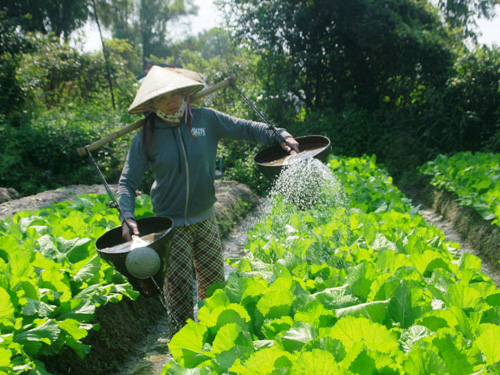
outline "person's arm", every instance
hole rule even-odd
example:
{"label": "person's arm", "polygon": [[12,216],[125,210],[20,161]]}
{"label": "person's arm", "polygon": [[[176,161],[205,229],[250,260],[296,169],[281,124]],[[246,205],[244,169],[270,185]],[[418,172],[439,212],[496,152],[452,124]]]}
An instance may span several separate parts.
{"label": "person's arm", "polygon": [[[216,130],[219,138],[231,138],[241,140],[248,140],[264,144],[270,144],[279,143],[279,139],[277,139],[267,124],[233,117],[218,111],[207,109],[207,116],[212,116],[211,121],[215,121],[217,125]],[[292,149],[298,152],[298,144],[294,138],[284,129],[278,127],[278,131],[282,137],[286,139]],[[281,145],[286,151],[290,152],[293,151],[284,144]]]}
{"label": "person's arm", "polygon": [[[141,132],[134,137],[119,180],[118,189],[118,203],[125,217],[120,217],[122,224],[122,236],[127,240],[131,240],[131,236],[133,234],[139,235],[138,227],[135,221],[135,214],[134,216],[136,191],[149,164],[147,155],[143,150]],[[128,227],[124,222],[126,219],[133,231],[132,234],[130,232]]]}

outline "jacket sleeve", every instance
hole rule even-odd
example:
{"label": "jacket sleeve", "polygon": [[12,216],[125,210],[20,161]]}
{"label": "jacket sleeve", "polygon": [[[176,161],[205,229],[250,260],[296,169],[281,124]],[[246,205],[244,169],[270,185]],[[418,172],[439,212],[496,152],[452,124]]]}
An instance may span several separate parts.
{"label": "jacket sleeve", "polygon": [[[135,208],[135,192],[138,188],[144,174],[149,165],[147,154],[144,151],[142,145],[142,131],[133,138],[119,181],[118,188],[118,203],[126,218],[135,218],[134,212]],[[124,217],[120,217],[120,221],[124,221]]]}
{"label": "jacket sleeve", "polygon": [[[224,138],[230,138],[240,140],[248,140],[264,144],[270,144],[279,143],[279,141],[271,130],[267,124],[238,118],[210,109],[203,109],[206,111],[206,115],[210,117],[211,123],[219,139]],[[291,136],[285,129],[277,128],[278,132],[285,138]]]}

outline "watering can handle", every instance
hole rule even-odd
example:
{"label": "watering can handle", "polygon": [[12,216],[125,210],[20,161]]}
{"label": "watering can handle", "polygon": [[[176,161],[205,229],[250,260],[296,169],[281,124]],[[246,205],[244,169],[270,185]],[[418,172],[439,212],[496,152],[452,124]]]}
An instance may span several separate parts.
{"label": "watering can handle", "polygon": [[231,81],[230,84],[231,86],[239,95],[251,108],[268,126],[269,128],[273,133],[275,137],[279,140],[280,144],[284,143],[284,144],[292,149],[290,145],[286,140],[279,132],[270,122],[255,106],[237,87],[233,81]]}
{"label": "watering can handle", "polygon": [[[144,126],[146,119],[144,118],[137,121],[132,124],[128,125],[121,129],[89,145],[82,147],[77,148],[78,155],[83,157],[83,156],[87,155],[87,148],[89,151],[93,151],[133,131],[134,130]],[[202,98],[214,92],[222,89],[230,85],[238,79],[234,74],[229,77],[218,83],[211,86],[205,88],[199,92],[193,95],[190,99],[193,102]]]}

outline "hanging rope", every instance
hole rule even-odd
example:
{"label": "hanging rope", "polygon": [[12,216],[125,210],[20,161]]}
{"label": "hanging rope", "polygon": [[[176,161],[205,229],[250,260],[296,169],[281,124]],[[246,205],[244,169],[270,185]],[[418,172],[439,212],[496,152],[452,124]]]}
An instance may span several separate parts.
{"label": "hanging rope", "polygon": [[239,95],[251,108],[262,120],[263,122],[267,124],[269,128],[273,133],[280,143],[284,143],[287,146],[291,148],[289,144],[285,139],[278,131],[270,122],[254,105],[236,86],[233,80],[232,79],[230,85]]}
{"label": "hanging rope", "polygon": [[90,151],[88,147],[89,146],[85,146],[85,150],[86,150],[88,154],[92,164],[94,168],[97,172],[99,177],[107,192],[112,201],[107,204],[107,206],[113,208],[117,208],[121,216],[123,221],[127,226],[131,234],[133,234],[133,231],[125,217],[124,213],[119,205],[112,192],[104,177],[101,172]]}

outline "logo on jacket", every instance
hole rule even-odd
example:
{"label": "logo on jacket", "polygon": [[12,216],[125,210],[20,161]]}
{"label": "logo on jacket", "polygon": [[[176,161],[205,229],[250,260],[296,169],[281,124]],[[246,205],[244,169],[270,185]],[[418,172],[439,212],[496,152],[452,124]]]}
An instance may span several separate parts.
{"label": "logo on jacket", "polygon": [[194,128],[194,126],[191,130],[192,135],[196,137],[201,136],[205,136],[205,128]]}

